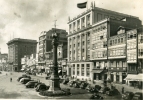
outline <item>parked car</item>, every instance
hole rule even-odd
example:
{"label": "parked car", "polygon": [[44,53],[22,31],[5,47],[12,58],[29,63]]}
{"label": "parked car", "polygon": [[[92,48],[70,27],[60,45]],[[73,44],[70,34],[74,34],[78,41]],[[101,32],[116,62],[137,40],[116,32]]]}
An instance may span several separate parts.
{"label": "parked car", "polygon": [[45,78],[46,80],[50,79],[51,76],[46,76]]}
{"label": "parked car", "polygon": [[22,78],[21,83],[24,84],[25,84],[30,81],[34,81],[28,78]]}
{"label": "parked car", "polygon": [[40,84],[45,84],[41,82],[39,82],[35,84],[34,88],[35,88]]}
{"label": "parked car", "polygon": [[41,84],[37,85],[37,87],[35,89],[37,92],[42,91],[48,90],[50,86],[48,86],[44,84]]}
{"label": "parked car", "polygon": [[23,76],[18,77],[17,81],[20,81],[21,78],[27,78],[31,79],[31,77],[25,74],[21,75]]}
{"label": "parked car", "polygon": [[90,99],[93,100],[93,99],[98,100],[102,100],[104,98],[102,96],[96,93],[92,94],[94,95],[91,95]]}
{"label": "parked car", "polygon": [[119,94],[118,90],[116,88],[114,88],[112,89],[108,90],[110,91],[106,91],[106,94],[110,96],[114,96]]}
{"label": "parked car", "polygon": [[101,88],[101,86],[99,85],[95,85],[95,89],[97,89],[99,91]]}
{"label": "parked car", "polygon": [[105,94],[107,90],[108,91],[111,89],[109,87],[102,87],[99,91],[100,93]]}
{"label": "parked car", "polygon": [[81,89],[85,89],[88,85],[89,84],[85,81],[86,82],[82,82],[80,86]]}
{"label": "parked car", "polygon": [[85,89],[89,91],[92,87],[91,88],[91,84],[88,84],[86,88]]}
{"label": "parked car", "polygon": [[22,83],[23,83],[24,80],[28,80],[30,78],[24,78],[26,77],[22,78],[21,78],[19,82]]}
{"label": "parked car", "polygon": [[69,82],[69,86],[72,87],[73,87],[74,84],[78,82],[73,80]]}
{"label": "parked car", "polygon": [[34,88],[35,84],[39,82],[37,81],[28,81],[30,82],[26,83],[25,87],[26,85],[26,88]]}
{"label": "parked car", "polygon": [[63,84],[67,84],[69,82],[69,78],[67,78],[63,80]]}
{"label": "parked car", "polygon": [[125,100],[132,100],[132,99],[134,95],[134,93],[132,92],[127,91],[123,94],[122,95],[122,99]]}
{"label": "parked car", "polygon": [[133,97],[132,100],[142,100],[143,98],[143,93],[139,92],[136,92]]}

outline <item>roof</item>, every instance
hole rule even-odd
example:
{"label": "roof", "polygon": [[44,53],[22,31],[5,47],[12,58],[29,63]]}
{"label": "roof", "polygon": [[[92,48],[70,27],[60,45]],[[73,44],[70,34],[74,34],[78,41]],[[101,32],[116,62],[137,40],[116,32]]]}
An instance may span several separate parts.
{"label": "roof", "polygon": [[100,70],[102,69],[98,70],[100,69],[95,69],[91,71],[94,73],[101,73],[103,70],[104,69]]}
{"label": "roof", "polygon": [[37,40],[27,39],[17,38],[15,38],[13,39],[9,41],[8,41],[7,45],[8,45],[15,42],[25,42],[34,43],[38,43]]}

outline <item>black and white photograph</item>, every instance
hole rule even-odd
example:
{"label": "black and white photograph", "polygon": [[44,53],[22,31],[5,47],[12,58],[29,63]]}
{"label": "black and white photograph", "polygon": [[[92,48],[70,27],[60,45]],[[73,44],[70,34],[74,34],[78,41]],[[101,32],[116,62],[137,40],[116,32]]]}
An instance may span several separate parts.
{"label": "black and white photograph", "polygon": [[143,0],[0,0],[0,100],[6,99],[35,100],[88,100],[143,100],[143,12]]}

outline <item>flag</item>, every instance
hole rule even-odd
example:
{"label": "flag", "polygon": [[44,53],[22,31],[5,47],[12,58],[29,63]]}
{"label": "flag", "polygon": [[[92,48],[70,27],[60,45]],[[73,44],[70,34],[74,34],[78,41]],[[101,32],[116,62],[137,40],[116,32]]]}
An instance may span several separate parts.
{"label": "flag", "polygon": [[78,3],[77,6],[79,8],[86,8],[86,6],[87,2],[83,2],[85,3]]}

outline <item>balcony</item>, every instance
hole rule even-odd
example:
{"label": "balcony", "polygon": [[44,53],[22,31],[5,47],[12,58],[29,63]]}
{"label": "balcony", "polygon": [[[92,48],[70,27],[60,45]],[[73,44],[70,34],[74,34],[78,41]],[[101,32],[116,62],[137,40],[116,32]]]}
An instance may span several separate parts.
{"label": "balcony", "polygon": [[128,70],[127,73],[130,74],[137,74],[139,72],[135,71],[132,71]]}
{"label": "balcony", "polygon": [[109,67],[108,70],[110,71],[119,72],[123,72],[127,71],[127,68],[126,67],[122,68],[124,67]]}

